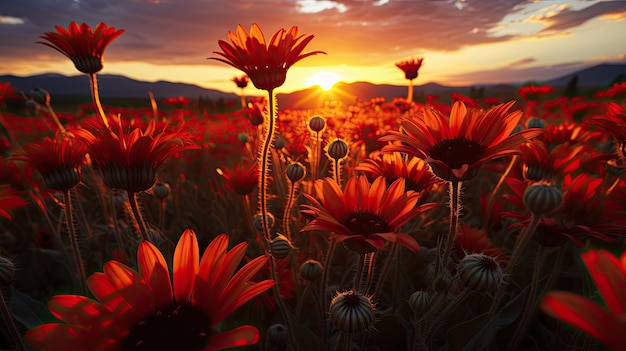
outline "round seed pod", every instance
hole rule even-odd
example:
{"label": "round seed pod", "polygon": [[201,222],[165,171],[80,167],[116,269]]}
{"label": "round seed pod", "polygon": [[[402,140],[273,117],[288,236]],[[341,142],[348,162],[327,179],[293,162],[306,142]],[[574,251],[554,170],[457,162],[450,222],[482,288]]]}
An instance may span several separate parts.
{"label": "round seed pod", "polygon": [[49,92],[43,89],[39,88],[34,88],[29,92],[29,96],[36,102],[39,104],[43,105],[47,105],[49,104],[51,99],[50,96]]}
{"label": "round seed pod", "polygon": [[276,347],[283,347],[287,345],[289,334],[287,327],[282,324],[277,323],[270,326],[267,330],[266,339],[269,344]]}
{"label": "round seed pod", "polygon": [[539,118],[530,118],[527,122],[527,127],[530,128],[545,128],[546,125],[544,120]]}
{"label": "round seed pod", "polygon": [[309,121],[309,128],[313,131],[318,133],[322,131],[325,128],[326,124],[325,119],[319,116],[313,116]]}
{"label": "round seed pod", "polygon": [[159,199],[164,199],[168,197],[170,193],[171,189],[170,185],[167,183],[158,183],[153,186],[152,190],[155,196]]}
{"label": "round seed pod", "polygon": [[417,317],[421,317],[428,309],[431,301],[431,297],[429,293],[425,291],[417,291],[410,295],[408,303],[411,309]]}
{"label": "round seed pod", "polygon": [[314,281],[318,279],[322,276],[323,271],[323,267],[321,263],[317,260],[309,259],[300,265],[299,270],[300,274],[302,278],[308,281]]}
{"label": "round seed pod", "polygon": [[523,195],[523,203],[528,210],[535,215],[539,216],[547,214],[553,211],[559,207],[562,201],[563,195],[562,191],[557,187],[545,184],[534,184],[527,187]]}
{"label": "round seed pod", "polygon": [[273,257],[280,259],[282,259],[288,256],[293,248],[287,237],[279,234],[279,235],[272,239],[270,243],[270,252]]}
{"label": "round seed pod", "polygon": [[[260,213],[258,213],[254,216],[253,221],[254,225],[257,230],[262,232],[263,231],[262,218]],[[270,230],[273,228],[275,221],[273,214],[272,215],[269,211],[266,216],[266,219]]]}
{"label": "round seed pod", "polygon": [[298,162],[294,162],[287,166],[286,170],[286,174],[289,180],[294,183],[303,180],[306,175],[306,171],[305,167],[300,163]]}
{"label": "round seed pod", "polygon": [[328,156],[333,159],[336,160],[340,160],[345,158],[348,154],[349,149],[347,143],[344,141],[340,139],[336,139],[330,143],[327,148]]}
{"label": "round seed pod", "polygon": [[274,142],[274,147],[278,150],[279,150],[285,147],[287,143],[286,142],[282,137],[277,137]]}
{"label": "round seed pod", "polygon": [[503,272],[498,262],[494,257],[482,254],[468,254],[458,263],[458,272],[460,279],[467,288],[479,292],[492,292],[496,290],[499,285],[503,282]]}
{"label": "round seed pod", "polygon": [[330,319],[335,327],[339,330],[346,333],[358,333],[364,331],[373,325],[375,314],[374,306],[370,298],[357,291],[350,290],[350,291],[340,293],[331,301],[330,308]]}

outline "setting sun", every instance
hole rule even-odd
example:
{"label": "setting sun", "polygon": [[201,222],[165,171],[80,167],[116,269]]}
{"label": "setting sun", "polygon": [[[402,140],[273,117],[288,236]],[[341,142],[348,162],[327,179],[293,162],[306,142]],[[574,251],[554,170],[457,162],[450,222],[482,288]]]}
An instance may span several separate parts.
{"label": "setting sun", "polygon": [[341,76],[333,72],[326,71],[322,71],[314,74],[310,76],[307,80],[307,85],[309,86],[316,85],[320,86],[323,90],[327,90],[331,89],[334,84],[338,82],[341,78]]}

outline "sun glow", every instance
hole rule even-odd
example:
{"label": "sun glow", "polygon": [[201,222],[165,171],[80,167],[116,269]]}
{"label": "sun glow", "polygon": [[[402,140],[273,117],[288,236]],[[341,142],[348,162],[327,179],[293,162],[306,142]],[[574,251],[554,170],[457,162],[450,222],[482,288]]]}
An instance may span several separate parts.
{"label": "sun glow", "polygon": [[322,71],[314,74],[310,76],[307,80],[307,85],[309,86],[316,85],[320,86],[323,90],[327,90],[331,89],[334,84],[338,82],[342,77],[336,73],[327,71]]}

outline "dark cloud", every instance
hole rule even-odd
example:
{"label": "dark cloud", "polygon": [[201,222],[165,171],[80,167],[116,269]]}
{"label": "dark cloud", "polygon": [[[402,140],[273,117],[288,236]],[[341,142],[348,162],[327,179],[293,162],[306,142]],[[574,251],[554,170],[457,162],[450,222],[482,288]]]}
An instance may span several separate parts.
{"label": "dark cloud", "polygon": [[549,24],[543,31],[563,31],[581,25],[590,20],[603,15],[626,13],[626,1],[618,0],[620,1],[611,1],[599,2],[580,10],[574,10],[567,8],[553,16],[542,19]]}

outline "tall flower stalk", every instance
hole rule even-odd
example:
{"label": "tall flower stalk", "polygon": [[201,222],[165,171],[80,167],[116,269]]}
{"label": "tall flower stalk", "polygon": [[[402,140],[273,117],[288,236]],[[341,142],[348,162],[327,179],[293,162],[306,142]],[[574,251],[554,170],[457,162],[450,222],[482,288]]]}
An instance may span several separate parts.
{"label": "tall flower stalk", "polygon": [[90,87],[92,98],[102,122],[108,130],[109,124],[101,104],[99,96],[97,78],[96,73],[100,71],[103,67],[103,56],[105,48],[115,39],[125,31],[121,29],[119,31],[100,22],[93,32],[91,27],[85,23],[79,25],[75,22],[71,22],[67,30],[59,25],[55,27],[58,32],[47,32],[42,36],[38,37],[46,41],[36,43],[50,47],[58,51],[70,59],[74,64],[77,70],[88,75],[90,82]]}
{"label": "tall flower stalk", "polygon": [[[236,32],[228,32],[231,43],[221,40],[217,42],[223,52],[213,52],[220,56],[211,58],[228,64],[246,73],[256,88],[266,91],[268,95],[268,114],[265,119],[265,131],[260,149],[258,161],[259,165],[259,203],[262,228],[266,247],[269,247],[272,239],[271,230],[267,217],[269,213],[267,204],[270,169],[271,147],[276,132],[277,106],[274,90],[284,84],[288,70],[292,65],[306,57],[324,52],[318,51],[302,53],[307,44],[313,39],[313,35],[300,35],[298,27],[293,25],[289,30],[281,29],[274,33],[267,43],[260,27],[256,23],[251,26],[249,34],[242,25],[238,25]],[[291,341],[296,342],[284,304],[280,297],[278,284],[275,284],[274,290],[278,305],[290,332]],[[272,279],[277,280],[275,262],[269,250],[267,253],[269,260]]]}

